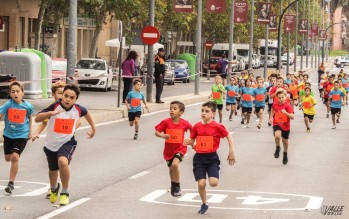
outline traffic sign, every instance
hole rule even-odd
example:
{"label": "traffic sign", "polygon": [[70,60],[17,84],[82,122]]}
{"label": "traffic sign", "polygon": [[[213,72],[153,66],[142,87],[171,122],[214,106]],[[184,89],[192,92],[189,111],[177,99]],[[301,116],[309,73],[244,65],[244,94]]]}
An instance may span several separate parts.
{"label": "traffic sign", "polygon": [[212,42],[214,41],[207,40],[205,43],[205,47],[208,49],[212,49],[214,43]]}
{"label": "traffic sign", "polygon": [[141,37],[144,43],[144,44],[151,45],[152,45],[159,41],[160,37],[160,33],[158,29],[153,26],[147,26],[143,28],[141,33]]}

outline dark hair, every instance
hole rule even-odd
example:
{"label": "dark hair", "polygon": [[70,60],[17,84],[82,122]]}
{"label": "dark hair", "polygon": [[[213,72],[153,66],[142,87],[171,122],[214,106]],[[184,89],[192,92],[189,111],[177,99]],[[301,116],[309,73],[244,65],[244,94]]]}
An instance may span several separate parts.
{"label": "dark hair", "polygon": [[337,80],[332,83],[339,84],[338,80]]}
{"label": "dark hair", "polygon": [[127,60],[134,59],[135,60],[137,58],[138,54],[137,52],[132,50],[133,51],[130,51],[126,59]]}
{"label": "dark hair", "polygon": [[303,77],[305,77],[309,78],[309,75],[308,74],[304,74]]}
{"label": "dark hair", "polygon": [[226,54],[224,52],[222,55],[222,58],[226,58]]}
{"label": "dark hair", "polygon": [[274,77],[277,78],[277,74],[271,74],[270,77]]}
{"label": "dark hair", "polygon": [[185,110],[185,106],[182,102],[178,101],[173,101],[169,104],[171,105],[175,105],[174,104],[178,105],[179,108],[181,112],[184,112]]}
{"label": "dark hair", "polygon": [[279,90],[276,94],[278,97],[279,94],[283,94],[286,95],[284,91]]}
{"label": "dark hair", "polygon": [[142,82],[143,81],[139,79],[136,79],[133,81],[133,85],[135,85],[140,82],[141,84]]}
{"label": "dark hair", "polygon": [[284,79],[283,78],[279,76],[278,78],[277,76],[277,80],[281,80],[284,81]]}
{"label": "dark hair", "polygon": [[201,106],[203,107],[207,107],[211,109],[213,111],[211,112],[216,112],[217,106],[218,105],[214,102],[212,101],[208,101],[206,102]]}
{"label": "dark hair", "polygon": [[309,84],[307,85],[311,86],[311,83],[310,82],[306,82],[305,85]]}
{"label": "dark hair", "polygon": [[80,89],[79,89],[78,85],[74,84],[66,84],[63,91],[64,92],[67,90],[71,90],[75,92],[77,97],[76,99],[78,99],[80,93]]}
{"label": "dark hair", "polygon": [[9,84],[9,89],[11,90],[13,86],[18,86],[22,91],[23,92],[24,92],[24,88],[23,84],[17,81],[14,81]]}
{"label": "dark hair", "polygon": [[311,88],[310,87],[306,87],[304,90],[304,91],[309,90],[311,93]]}

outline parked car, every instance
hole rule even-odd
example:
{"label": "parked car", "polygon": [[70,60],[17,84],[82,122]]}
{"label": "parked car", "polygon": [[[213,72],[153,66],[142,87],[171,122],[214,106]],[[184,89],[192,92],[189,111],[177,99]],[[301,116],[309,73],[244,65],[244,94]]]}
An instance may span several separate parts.
{"label": "parked car", "polygon": [[[268,56],[267,61],[267,67],[275,67],[276,63],[274,61],[271,56]],[[261,66],[265,67],[264,66],[264,56],[261,56],[260,63],[261,61]]]}
{"label": "parked car", "polygon": [[66,74],[67,66],[67,60],[63,58],[52,58],[52,83],[54,83],[58,81],[66,81],[66,77],[67,73]]}
{"label": "parked car", "polygon": [[335,63],[334,63],[337,68],[345,68],[343,67],[349,65],[349,57],[347,56],[344,56],[336,58]]}
{"label": "parked car", "polygon": [[255,70],[256,69],[260,68],[260,64],[261,66],[260,61],[261,63],[260,58],[258,55],[258,54],[252,54],[252,66]]}
{"label": "parked car", "polygon": [[109,70],[108,65],[106,61],[102,59],[86,58],[82,58],[84,59],[79,60],[76,65],[76,69],[78,77],[78,81],[80,88],[99,88],[104,90],[105,91],[111,90],[112,86],[113,75],[111,71]]}
{"label": "parked car", "polygon": [[[287,55],[283,55],[281,58],[281,61],[283,65],[287,65]],[[290,55],[288,65],[293,65],[293,61],[291,56]]]}
{"label": "parked car", "polygon": [[173,68],[172,70],[170,63],[166,62],[165,63],[165,68],[166,70],[164,78],[164,83],[167,83],[169,85],[174,85],[175,83],[175,72]]}
{"label": "parked car", "polygon": [[189,67],[186,61],[184,60],[173,59],[169,59],[164,63],[168,63],[170,68],[175,71],[175,80],[177,81],[181,81],[184,83],[189,83],[190,81],[190,72]]}

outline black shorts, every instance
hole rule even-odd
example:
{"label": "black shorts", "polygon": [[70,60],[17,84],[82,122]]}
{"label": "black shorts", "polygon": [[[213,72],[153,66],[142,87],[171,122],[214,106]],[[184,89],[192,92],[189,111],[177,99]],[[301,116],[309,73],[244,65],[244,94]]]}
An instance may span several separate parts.
{"label": "black shorts", "polygon": [[217,104],[217,108],[218,110],[222,110],[223,108],[223,104]]}
{"label": "black shorts", "polygon": [[290,131],[286,131],[282,130],[280,126],[276,125],[274,126],[273,127],[273,132],[275,137],[275,133],[276,131],[280,131],[282,132],[281,134],[282,138],[286,139],[290,139],[289,138]]}
{"label": "black shorts", "polygon": [[73,136],[72,139],[61,146],[58,151],[55,152],[50,150],[45,147],[43,149],[46,155],[49,169],[50,171],[54,171],[59,170],[58,161],[59,157],[66,157],[70,163],[71,160],[75,150],[77,143],[77,142]]}
{"label": "black shorts", "polygon": [[273,105],[273,103],[269,104],[271,103],[268,103],[268,112],[270,112]]}
{"label": "black shorts", "polygon": [[25,148],[26,145],[28,140],[23,138],[15,139],[9,138],[5,136],[3,136],[4,140],[3,146],[4,150],[4,154],[7,155],[14,153],[21,155],[21,154]]}
{"label": "black shorts", "polygon": [[235,102],[236,103],[232,103],[226,102],[226,106],[231,105],[235,106],[237,103]]}
{"label": "black shorts", "polygon": [[252,107],[242,107],[242,113],[247,113],[251,114],[252,112]]}
{"label": "black shorts", "polygon": [[184,156],[180,153],[179,152],[175,154],[170,160],[166,160],[167,166],[170,167],[171,166],[174,159],[175,158],[179,159],[180,163],[181,161],[182,163]]}
{"label": "black shorts", "polygon": [[128,112],[128,115],[129,121],[134,121],[136,117],[140,118],[141,116],[141,111],[137,111],[135,112]]}
{"label": "black shorts", "polygon": [[331,107],[331,115],[340,114],[341,114],[341,108],[335,108]]}
{"label": "black shorts", "polygon": [[324,98],[324,102],[322,102],[326,105],[328,102],[328,98]]}
{"label": "black shorts", "polygon": [[308,118],[309,120],[313,120],[314,119],[314,115],[305,114],[304,112],[304,118]]}
{"label": "black shorts", "polygon": [[220,173],[220,162],[218,154],[215,152],[211,153],[207,153],[207,154],[200,153],[196,153],[193,158],[193,171],[196,182],[197,181],[201,179],[206,179],[206,175],[208,175],[208,177],[214,177],[218,179],[219,179]]}
{"label": "black shorts", "polygon": [[261,106],[259,107],[255,107],[255,112],[258,113],[259,113],[262,108],[264,111],[265,106]]}

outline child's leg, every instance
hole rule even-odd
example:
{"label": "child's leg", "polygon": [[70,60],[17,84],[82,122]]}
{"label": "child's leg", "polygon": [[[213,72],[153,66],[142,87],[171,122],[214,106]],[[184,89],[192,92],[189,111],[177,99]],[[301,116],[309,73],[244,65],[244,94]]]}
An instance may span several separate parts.
{"label": "child's leg", "polygon": [[216,187],[218,185],[219,181],[219,179],[215,177],[209,177],[209,185],[212,187]]}
{"label": "child's leg", "polygon": [[227,103],[226,106],[226,111],[229,111],[231,107],[231,104]]}
{"label": "child's leg", "polygon": [[134,125],[135,121],[133,120],[134,121],[129,121],[129,125],[132,127]]}
{"label": "child's leg", "polygon": [[135,132],[137,133],[139,130],[139,120],[140,118],[139,117],[135,117],[134,123],[135,125]]}
{"label": "child's leg", "polygon": [[58,159],[59,172],[62,183],[62,188],[64,189],[68,189],[70,176],[69,161],[66,157],[62,156],[61,155]]}
{"label": "child's leg", "polygon": [[261,125],[263,121],[263,116],[264,110],[262,107],[259,112],[259,124]]}
{"label": "child's leg", "polygon": [[288,152],[288,139],[282,138],[283,148],[284,148],[284,152]]}
{"label": "child's leg", "polygon": [[219,122],[222,123],[222,110],[218,110],[219,118]]}
{"label": "child's leg", "polygon": [[199,180],[198,181],[198,191],[203,204],[207,204],[206,189],[205,190],[206,184],[206,179],[201,179]]}
{"label": "child's leg", "polygon": [[56,171],[49,171],[49,177],[51,188],[55,188],[57,186],[58,176],[58,170],[54,170]]}
{"label": "child's leg", "polygon": [[181,161],[177,158],[175,157],[172,162],[171,167],[170,165],[169,170],[171,181],[172,182],[179,183],[180,181],[180,173],[179,164]]}
{"label": "child's leg", "polygon": [[246,118],[248,124],[250,121],[251,113],[247,112],[249,113],[246,113]]}
{"label": "child's leg", "polygon": [[15,153],[12,153],[10,160],[11,160],[10,177],[10,181],[13,182],[14,182],[15,179],[18,171],[19,158],[19,154],[18,154],[14,152]]}
{"label": "child's leg", "polygon": [[332,113],[332,118],[333,126],[335,126],[335,118],[336,114],[334,113]]}
{"label": "child's leg", "polygon": [[304,121],[307,128],[309,128],[309,118],[308,117],[304,117]]}
{"label": "child's leg", "polygon": [[278,130],[274,132],[275,138],[275,142],[276,146],[280,146],[281,141],[281,137],[282,131],[280,130]]}

